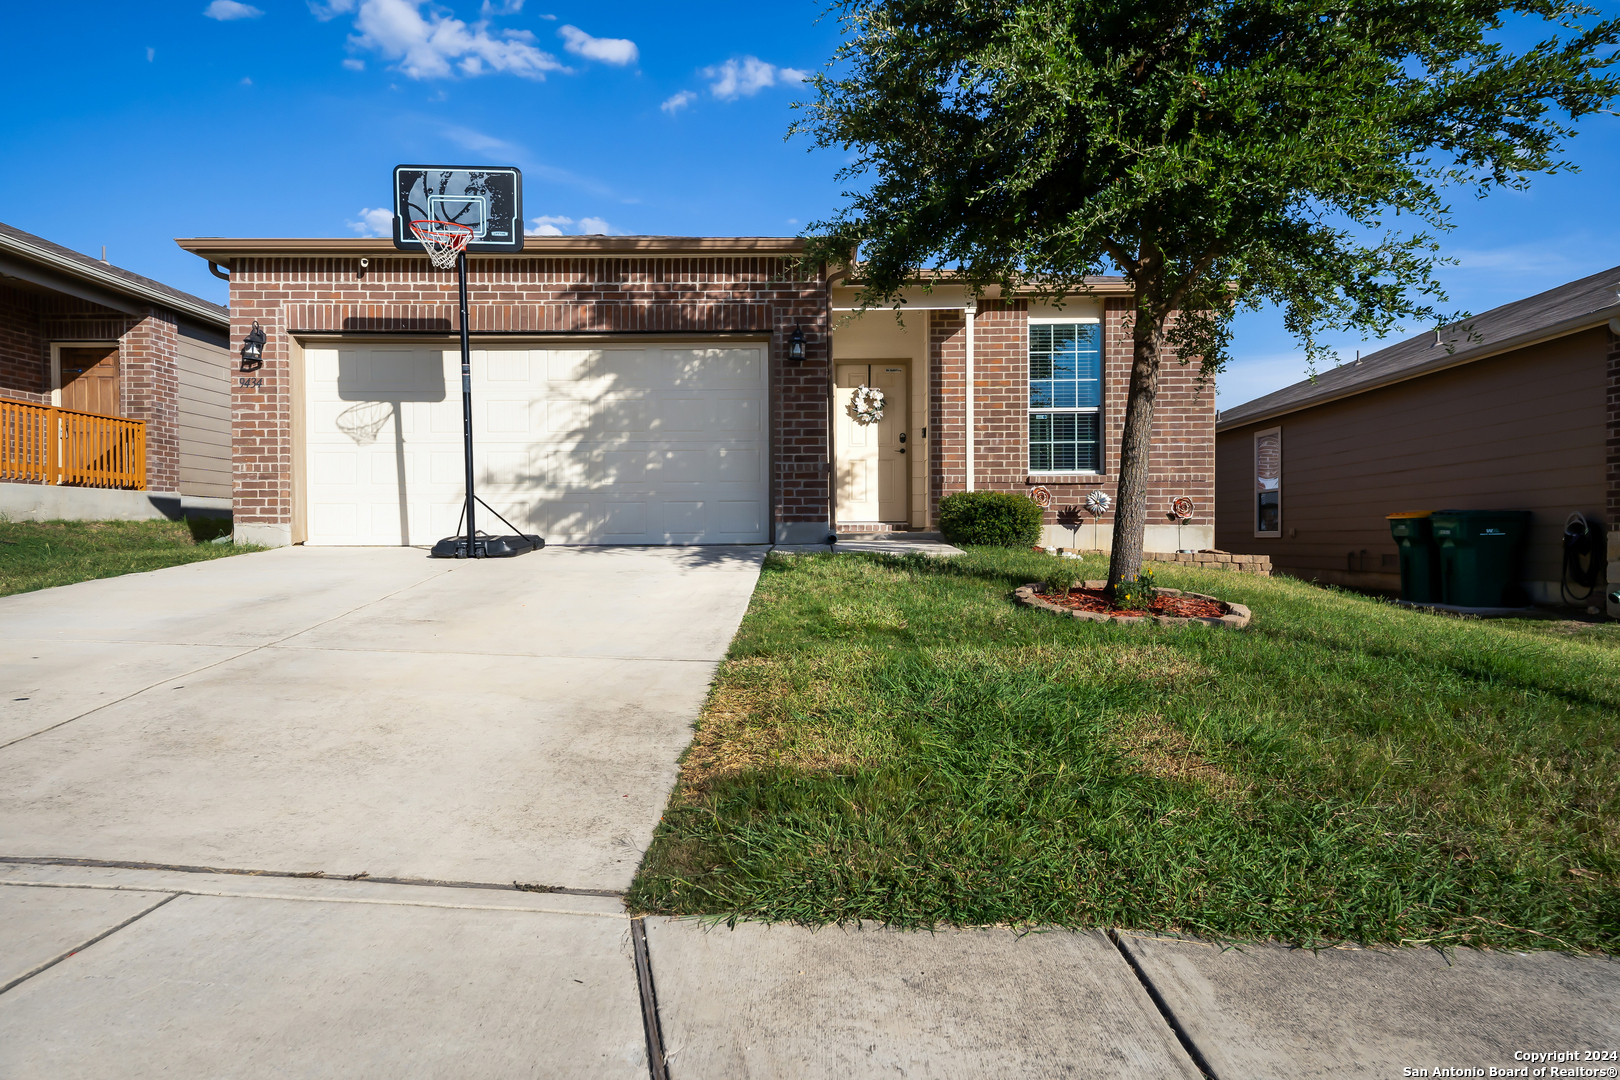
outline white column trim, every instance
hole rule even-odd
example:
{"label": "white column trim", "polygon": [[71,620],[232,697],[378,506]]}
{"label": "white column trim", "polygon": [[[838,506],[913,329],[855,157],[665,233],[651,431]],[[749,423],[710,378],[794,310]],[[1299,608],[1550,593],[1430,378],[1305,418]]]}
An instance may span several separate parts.
{"label": "white column trim", "polygon": [[975,491],[975,414],[974,391],[974,329],[977,304],[975,299],[967,298],[963,307],[966,328],[965,399],[966,434],[965,441],[966,491]]}

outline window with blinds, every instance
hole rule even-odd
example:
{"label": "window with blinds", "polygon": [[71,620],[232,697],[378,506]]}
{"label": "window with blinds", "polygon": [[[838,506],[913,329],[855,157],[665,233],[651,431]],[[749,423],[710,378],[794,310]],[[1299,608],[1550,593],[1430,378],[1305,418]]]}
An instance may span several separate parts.
{"label": "window with blinds", "polygon": [[1102,363],[1100,325],[1094,322],[1046,323],[1029,324],[1029,362],[1028,465],[1030,472],[1097,472],[1101,470],[1100,412]]}
{"label": "window with blinds", "polygon": [[1281,537],[1280,515],[1281,475],[1281,443],[1280,426],[1254,433],[1255,480],[1255,537]]}

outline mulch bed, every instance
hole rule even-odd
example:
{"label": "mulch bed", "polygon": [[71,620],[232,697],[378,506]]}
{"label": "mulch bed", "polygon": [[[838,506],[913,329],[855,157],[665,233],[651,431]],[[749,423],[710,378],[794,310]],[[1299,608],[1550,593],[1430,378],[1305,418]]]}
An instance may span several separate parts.
{"label": "mulch bed", "polygon": [[1149,614],[1156,616],[1206,618],[1219,618],[1228,613],[1227,606],[1217,601],[1187,596],[1158,595],[1146,611],[1124,609],[1111,602],[1102,589],[1074,588],[1065,596],[1042,594],[1042,600],[1072,610],[1130,615]]}

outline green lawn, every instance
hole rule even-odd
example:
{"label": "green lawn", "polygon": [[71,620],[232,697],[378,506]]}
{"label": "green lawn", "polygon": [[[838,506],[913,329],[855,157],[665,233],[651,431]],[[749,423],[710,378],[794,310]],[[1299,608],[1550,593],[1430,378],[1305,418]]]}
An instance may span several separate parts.
{"label": "green lawn", "polygon": [[[1126,927],[1317,945],[1344,941],[1620,950],[1620,631],[1613,625],[1451,619],[1297,581],[1164,567],[1159,584],[1213,593],[1255,609],[1249,630],[1106,626],[1014,607],[1011,588],[1043,577],[1051,556],[981,548],[953,561],[875,556],[770,556],[745,620],[718,675],[676,790],[630,895],[637,910],[807,922],[867,919],[904,925],[1015,923]],[[1106,576],[1099,560],[1085,565],[1085,576]]]}
{"label": "green lawn", "polygon": [[260,549],[256,547],[209,543],[209,539],[229,532],[229,522],[218,519],[199,519],[187,522],[153,521],[85,521],[13,522],[0,521],[0,596],[229,556]]}

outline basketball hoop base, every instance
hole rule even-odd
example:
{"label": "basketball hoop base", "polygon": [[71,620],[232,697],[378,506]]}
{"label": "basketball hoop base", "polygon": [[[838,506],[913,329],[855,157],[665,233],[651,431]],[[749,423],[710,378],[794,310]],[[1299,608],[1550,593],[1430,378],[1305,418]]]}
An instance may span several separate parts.
{"label": "basketball hoop base", "polygon": [[434,545],[431,552],[432,558],[510,558],[542,549],[545,545],[544,539],[538,536],[513,535],[497,536],[481,535],[473,539],[473,550],[469,553],[467,538],[461,535],[445,537]]}

